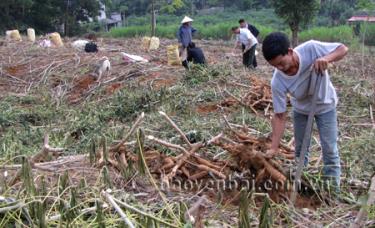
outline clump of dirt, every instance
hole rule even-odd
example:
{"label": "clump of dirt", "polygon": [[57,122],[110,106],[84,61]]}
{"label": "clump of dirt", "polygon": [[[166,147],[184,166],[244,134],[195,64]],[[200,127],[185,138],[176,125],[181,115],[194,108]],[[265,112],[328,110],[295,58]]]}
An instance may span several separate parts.
{"label": "clump of dirt", "polygon": [[96,83],[96,79],[93,75],[87,74],[77,79],[74,83],[74,85],[70,91],[68,97],[69,102],[73,104],[78,102],[87,91]]}
{"label": "clump of dirt", "polygon": [[198,105],[196,109],[197,112],[201,114],[206,114],[217,111],[218,109],[218,108],[217,104],[201,104],[203,105]]}
{"label": "clump of dirt", "polygon": [[152,87],[153,87],[154,90],[158,90],[164,87],[166,87],[166,88],[171,86],[175,84],[177,80],[174,78],[165,78],[163,79],[155,80]]}
{"label": "clump of dirt", "polygon": [[239,103],[235,100],[230,98],[223,100],[218,103],[208,103],[199,105],[196,107],[196,111],[201,114],[207,114],[218,111],[220,109],[227,109]]}
{"label": "clump of dirt", "polygon": [[22,78],[26,76],[27,76],[27,66],[26,64],[23,64],[19,65],[9,66],[4,68],[5,72],[6,72],[10,75],[18,78]]}
{"label": "clump of dirt", "polygon": [[105,92],[106,90],[106,95],[110,95],[114,94],[114,93],[122,88],[123,88],[123,84],[121,83],[116,83],[111,85],[110,85],[106,87]]}

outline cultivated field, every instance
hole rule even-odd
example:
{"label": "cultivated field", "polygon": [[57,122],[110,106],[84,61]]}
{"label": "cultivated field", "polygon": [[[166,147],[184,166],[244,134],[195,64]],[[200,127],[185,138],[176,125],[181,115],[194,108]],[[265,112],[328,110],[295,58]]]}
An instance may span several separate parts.
{"label": "cultivated field", "polygon": [[[189,72],[181,66],[167,66],[166,46],[177,41],[162,39],[160,48],[152,52],[141,49],[141,39],[115,39],[99,38],[97,43],[101,51],[93,54],[75,50],[70,45],[72,40],[66,39],[64,48],[44,48],[25,42],[7,43],[3,38],[0,42],[0,227],[13,224],[35,225],[41,227],[59,226],[88,227],[123,227],[126,223],[141,227],[305,227],[346,227],[353,222],[366,198],[371,178],[375,172],[375,123],[374,119],[375,57],[352,49],[345,59],[330,68],[330,74],[339,96],[338,114],[339,118],[339,145],[342,161],[342,196],[340,200],[335,199],[320,185],[322,162],[317,132],[313,133],[310,164],[305,170],[300,194],[294,208],[289,201],[295,164],[293,150],[293,133],[290,117],[279,156],[269,160],[263,156],[270,143],[272,101],[269,83],[273,70],[259,54],[257,58],[259,67],[255,70],[244,69],[241,64],[241,57],[230,55],[234,43],[221,41],[196,41],[204,51],[209,63],[207,67],[193,66]],[[111,60],[112,69],[98,80],[92,73],[96,64],[105,55]],[[149,63],[124,63],[120,51],[148,58]],[[368,207],[367,226],[375,226],[375,207]]]}

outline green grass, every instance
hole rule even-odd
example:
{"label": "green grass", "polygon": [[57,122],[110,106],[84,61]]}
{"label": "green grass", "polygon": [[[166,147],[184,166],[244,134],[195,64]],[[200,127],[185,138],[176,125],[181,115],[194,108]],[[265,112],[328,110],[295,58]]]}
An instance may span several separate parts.
{"label": "green grass", "polygon": [[[316,27],[299,33],[299,41],[302,42],[313,39],[328,42],[341,42],[347,44],[355,44],[358,38],[354,36],[352,28],[349,26],[338,26],[336,27]],[[209,23],[206,21],[194,22],[193,27],[199,31],[194,36],[195,39],[218,39],[229,40],[232,36],[230,29],[237,24],[234,22],[222,22],[215,24]],[[110,31],[110,36],[118,38],[121,37],[134,37],[150,35],[150,25],[138,25],[134,26],[115,28]],[[179,24],[175,24],[173,25],[158,25],[156,31],[156,36],[163,38],[175,39]],[[262,41],[268,34],[278,30],[275,28],[270,26],[254,23],[260,32],[257,40]],[[370,27],[369,26],[366,37],[371,37],[375,30]],[[365,42],[369,44],[371,43],[371,39],[367,38]],[[287,30],[282,30],[290,35],[291,33]]]}
{"label": "green grass", "polygon": [[361,41],[364,41],[365,45],[374,46],[375,46],[375,25],[373,24],[365,23],[367,24],[361,24],[360,33],[360,37]]}
{"label": "green grass", "polygon": [[[257,27],[260,33],[258,38],[260,42],[270,33],[276,31],[284,31],[290,35],[291,33],[288,26],[284,24],[282,20],[275,15],[272,9],[264,9],[257,11],[243,11],[238,12],[226,11],[210,15],[192,15],[194,21],[192,26],[198,30],[194,38],[199,39],[219,39],[228,40],[233,36],[230,31],[231,27],[238,25],[238,19],[243,18]],[[312,27],[299,33],[299,41],[302,42],[312,39],[329,42],[341,42],[350,45],[354,45],[358,42],[358,38],[354,36],[353,28],[347,25],[332,27]],[[116,37],[135,37],[149,35],[151,34],[150,21],[150,15],[140,17],[128,17],[126,27],[115,28],[111,30],[109,36]],[[157,20],[156,36],[163,38],[175,39],[177,30],[180,24],[181,17],[173,15],[158,15]],[[366,36],[365,41],[366,45],[375,45],[373,38],[375,34],[375,26],[371,25],[367,25],[366,30]],[[362,25],[362,34],[364,29]]]}
{"label": "green grass", "polygon": [[[264,10],[256,11],[232,12],[227,11],[215,14],[216,15],[199,15],[191,16],[194,18],[193,27],[199,31],[194,38],[201,39],[222,39],[227,40],[231,38],[231,34],[230,30],[233,26],[237,26],[239,18],[243,18],[257,27],[260,32],[259,39],[261,40],[269,33],[278,29],[285,30],[286,28],[270,9],[262,9]],[[127,27],[113,28],[110,32],[110,36],[115,37],[134,37],[147,35],[148,37],[151,33],[150,22],[150,16],[148,15],[141,17],[129,17],[127,23]],[[159,15],[157,18],[156,36],[164,38],[169,38],[171,39],[176,38],[176,34],[177,30],[180,25],[181,17],[170,15]],[[263,16],[267,14],[267,18]]]}
{"label": "green grass", "polygon": [[342,25],[344,26],[330,27],[317,27],[309,29],[310,30],[302,31],[299,35],[299,41],[302,42],[312,39],[328,42],[341,42],[346,44],[350,44],[355,39],[352,28],[350,26]]}
{"label": "green grass", "polygon": [[[223,22],[227,22],[234,25],[238,25],[238,19],[242,18],[246,19],[249,23],[273,27],[280,29],[285,29],[286,27],[274,13],[272,9],[262,9],[255,11],[226,11],[208,15],[187,15],[194,19],[193,24],[200,24],[205,25],[219,24]],[[184,16],[180,16],[161,14],[163,15],[157,15],[157,24],[162,26],[169,25],[179,25],[181,20]],[[127,18],[127,26],[139,26],[146,25],[150,24],[151,17],[149,14],[144,16],[137,17],[135,16],[131,16]],[[263,16],[267,14],[267,17]]]}
{"label": "green grass", "polygon": [[[222,23],[207,25],[195,23],[193,26],[199,31],[194,35],[194,38],[199,39],[218,39],[229,40],[232,36],[230,29],[237,24],[226,22],[222,22]],[[110,30],[110,36],[117,38],[124,37],[128,37],[151,36],[150,27],[147,25],[140,26],[132,26],[126,27],[114,28]],[[158,25],[156,31],[156,36],[162,38],[176,39],[176,33],[178,29],[178,25]],[[259,39],[262,40],[266,35],[275,30],[271,27],[256,25],[260,32]]]}

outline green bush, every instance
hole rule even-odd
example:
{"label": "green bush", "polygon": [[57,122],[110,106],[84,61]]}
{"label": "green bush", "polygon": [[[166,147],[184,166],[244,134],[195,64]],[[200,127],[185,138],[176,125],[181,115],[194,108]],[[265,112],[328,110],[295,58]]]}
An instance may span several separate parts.
{"label": "green bush", "polygon": [[129,37],[142,36],[150,32],[149,26],[131,26],[129,27],[124,27],[114,28],[110,30],[110,33],[112,37],[117,37],[115,38],[124,37]]}
{"label": "green bush", "polygon": [[317,27],[304,31],[299,34],[299,41],[302,42],[313,39],[321,41],[330,42],[340,42],[344,43],[349,44],[352,42],[354,37],[352,28],[350,26],[342,25],[344,26],[330,27]]}
{"label": "green bush", "polygon": [[[198,24],[209,25],[214,24],[218,24],[223,22],[230,23],[231,27],[238,24],[238,19],[243,18],[253,24],[264,25],[276,28],[282,30],[286,28],[282,21],[274,14],[273,9],[260,9],[262,10],[237,11],[226,10],[223,12],[216,12],[215,14],[195,15],[187,15],[194,19],[193,25]],[[182,16],[171,15],[165,14],[158,15],[156,20],[158,25],[179,25],[180,21],[184,17]],[[127,18],[127,26],[132,26],[149,25],[152,17],[148,14],[144,16],[135,17],[137,16],[131,16]],[[263,16],[267,14],[267,17]]]}
{"label": "green bush", "polygon": [[375,46],[375,25],[367,23],[368,24],[361,24],[360,35],[360,39],[362,42],[364,37],[364,41],[365,45],[371,46]]}
{"label": "green bush", "polygon": [[161,37],[172,39],[176,38],[176,34],[178,27],[177,25],[169,25],[167,26],[161,26],[157,27],[156,32],[156,36]]}
{"label": "green bush", "polygon": [[[232,37],[230,30],[232,26],[237,25],[229,22],[223,22],[216,24],[206,25],[195,23],[194,26],[198,31],[194,37],[196,39],[222,39],[227,40]],[[132,37],[148,35],[149,36],[151,31],[150,26],[130,26],[128,27],[114,28],[110,30],[110,35],[117,38],[122,37]],[[163,25],[165,26],[158,25],[156,29],[156,36],[164,38],[172,39],[176,38],[176,34],[179,25]],[[260,31],[259,39],[261,40],[268,34],[274,30],[274,29],[264,26],[256,26]]]}
{"label": "green bush", "polygon": [[[243,18],[258,28],[260,32],[258,39],[260,42],[270,33],[276,31],[283,31],[291,35],[289,28],[277,17],[271,9],[263,9],[259,11],[252,11],[232,12],[226,11],[208,15],[196,15],[192,16],[194,20],[193,25],[198,31],[194,38],[197,39],[219,39],[228,40],[233,37],[230,31],[231,27],[238,25],[238,19]],[[300,32],[299,37],[300,43],[312,39],[329,42],[341,42],[350,45],[354,44],[356,40],[353,34],[353,30],[350,26],[345,25],[334,27],[316,27]],[[150,24],[150,15],[140,17],[128,17],[128,27],[115,28],[110,31],[110,36],[115,37],[131,37],[149,35],[151,31]],[[180,25],[181,17],[173,15],[158,15],[156,33],[157,37],[175,39],[177,30]],[[375,39],[371,39],[375,34],[375,26],[368,24],[366,34],[366,44],[375,45]]]}
{"label": "green bush", "polygon": [[195,27],[197,28],[198,32],[196,38],[213,39],[224,39],[226,40],[231,38],[231,34],[230,29],[232,26],[232,24],[227,22],[225,22],[221,23],[208,25],[200,24],[196,24]]}
{"label": "green bush", "polygon": [[255,24],[255,25],[258,29],[260,32],[258,36],[258,38],[257,36],[259,42],[262,42],[265,37],[272,32],[277,31],[271,27],[259,25]]}
{"label": "green bush", "polygon": [[[261,40],[269,33],[277,29],[285,30],[285,25],[277,18],[271,9],[265,9],[258,11],[240,11],[232,12],[226,11],[208,15],[196,15],[192,16],[194,20],[193,25],[194,28],[198,29],[198,32],[194,38],[201,39],[222,39],[227,40],[232,37],[230,30],[231,27],[238,25],[238,19],[243,18],[255,25],[260,31],[259,39]],[[150,14],[142,17],[129,17],[127,20],[128,27],[115,28],[110,31],[110,36],[115,37],[132,37],[137,36],[150,35],[151,28],[150,27]],[[180,26],[181,16],[169,15],[157,15],[157,25],[156,34],[158,37],[169,38],[175,38],[178,27]],[[263,16],[267,14],[267,18]]]}

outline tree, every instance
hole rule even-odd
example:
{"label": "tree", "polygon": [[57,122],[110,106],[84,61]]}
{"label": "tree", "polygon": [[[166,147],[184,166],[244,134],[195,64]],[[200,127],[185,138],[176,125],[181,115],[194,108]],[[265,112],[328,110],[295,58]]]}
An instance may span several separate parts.
{"label": "tree", "polygon": [[375,2],[372,0],[358,0],[356,7],[358,9],[364,10],[367,11],[373,11],[375,8]]}
{"label": "tree", "polygon": [[357,2],[357,0],[321,0],[321,8],[319,12],[319,17],[324,19],[325,18],[329,20],[325,23],[322,24],[327,26],[328,22],[330,26],[336,26],[340,24],[345,24],[348,18],[353,15],[353,12]]}
{"label": "tree", "polygon": [[271,2],[274,8],[276,14],[280,17],[284,19],[284,20],[289,26],[292,32],[292,45],[297,47],[298,43],[298,33],[301,26],[306,25],[312,21],[319,9],[319,0],[272,0]]}
{"label": "tree", "polygon": [[0,3],[0,30],[11,29],[17,28],[25,23],[26,19],[27,16],[35,1],[31,0],[1,0]]}
{"label": "tree", "polygon": [[34,4],[29,13],[28,18],[29,25],[35,28],[37,32],[51,32],[56,31],[57,24],[61,24],[60,17],[62,10],[53,0],[34,0]]}
{"label": "tree", "polygon": [[177,10],[182,8],[185,7],[185,3],[181,0],[167,0],[165,1],[161,1],[160,4],[160,10],[161,12],[165,12],[169,14],[174,14]]}
{"label": "tree", "polygon": [[[100,6],[98,0],[0,0],[0,31],[8,29],[15,29],[24,30],[28,27],[33,27],[39,32],[52,32],[57,30],[60,25],[65,24],[65,35],[73,35],[80,30],[80,26],[79,22],[88,21],[90,17],[91,19],[98,15]],[[110,0],[101,0],[105,2]]]}
{"label": "tree", "polygon": [[155,0],[152,0],[151,15],[151,35],[152,37],[156,35],[156,21],[155,6]]}
{"label": "tree", "polygon": [[55,0],[57,6],[63,9],[64,14],[61,15],[60,20],[64,25],[64,29],[65,35],[71,36],[78,33],[80,27],[78,22],[85,22],[89,21],[89,18],[93,18],[99,14],[100,6],[99,1],[95,0],[65,0],[63,1],[59,0]]}

